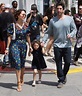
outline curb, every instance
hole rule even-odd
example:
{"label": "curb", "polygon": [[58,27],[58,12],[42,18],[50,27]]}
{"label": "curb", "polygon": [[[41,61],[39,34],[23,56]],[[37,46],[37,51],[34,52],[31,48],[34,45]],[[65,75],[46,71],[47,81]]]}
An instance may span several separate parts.
{"label": "curb", "polygon": [[[0,66],[0,73],[15,73],[15,69],[14,68],[10,68],[9,66],[4,67],[6,66]],[[69,74],[80,72],[82,72],[82,66],[75,68],[70,68],[70,69],[68,73]],[[54,73],[52,74],[57,74],[57,71],[55,69],[51,69],[48,68],[43,70],[42,69],[42,73],[48,74],[47,73],[49,74]],[[25,73],[33,73],[33,71],[31,67],[25,67]]]}

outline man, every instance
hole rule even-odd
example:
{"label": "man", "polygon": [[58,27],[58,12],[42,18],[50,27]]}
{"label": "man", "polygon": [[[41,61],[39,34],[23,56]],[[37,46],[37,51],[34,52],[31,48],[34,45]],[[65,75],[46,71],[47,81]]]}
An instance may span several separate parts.
{"label": "man", "polygon": [[[68,73],[71,61],[71,44],[72,46],[71,41],[71,39],[75,37],[77,29],[76,31],[76,28],[73,18],[72,18],[69,16],[64,15],[64,5],[61,1],[60,3],[57,3],[56,6],[57,16],[52,18],[50,21],[48,30],[47,31],[48,35],[53,37],[54,41],[53,43],[54,47],[54,52],[55,58],[57,69],[57,76],[59,80],[58,79],[58,83],[57,87],[59,88],[63,87],[63,84],[65,84],[67,80],[66,77],[67,73]],[[63,58],[65,63],[63,69],[62,66],[62,56]],[[45,42],[44,40],[43,42]]]}
{"label": "man", "polygon": [[82,22],[82,5],[79,5],[78,12],[78,13],[74,15],[74,19],[77,29],[78,31],[80,26],[81,26]]}
{"label": "man", "polygon": [[10,12],[14,14],[17,10],[18,4],[18,2],[16,1],[12,1],[12,7],[10,11],[12,11]]}
{"label": "man", "polygon": [[[77,35],[78,33],[79,27],[81,26],[82,22],[82,4],[80,5],[79,5],[78,9],[79,7],[78,12],[78,13],[74,15],[74,19],[77,29]],[[78,61],[75,60],[77,54],[80,54],[78,52],[79,48],[75,47],[77,46],[75,44],[74,51],[74,64],[77,66],[79,66]],[[77,37],[76,35],[77,39],[79,38]]]}
{"label": "man", "polygon": [[36,4],[32,4],[31,6],[31,10],[29,14],[27,14],[27,20],[26,20],[29,25],[30,29],[29,27],[30,31],[31,34],[30,37],[31,42],[36,39],[39,40],[40,40],[40,26],[42,29],[43,22],[42,18],[40,14],[38,14],[37,5]]}

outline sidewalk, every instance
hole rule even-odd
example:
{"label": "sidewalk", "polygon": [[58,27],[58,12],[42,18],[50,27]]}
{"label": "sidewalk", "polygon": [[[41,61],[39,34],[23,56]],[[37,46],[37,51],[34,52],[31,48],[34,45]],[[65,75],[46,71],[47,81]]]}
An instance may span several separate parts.
{"label": "sidewalk", "polygon": [[[42,69],[43,73],[55,73],[56,75],[56,65],[55,61],[52,60],[52,57],[48,56],[44,56],[47,66],[47,68],[43,70]],[[79,58],[79,61],[78,59],[80,66],[76,66],[71,63],[69,73],[82,72],[82,58]],[[31,66],[32,56],[29,57],[28,55],[26,58],[25,68],[25,72],[28,73],[28,72],[31,73],[32,71]],[[2,66],[0,66],[0,72],[8,72],[6,73],[11,72],[9,73],[14,72],[14,69],[11,69],[8,65],[6,68],[2,68]],[[0,57],[1,57],[1,56],[0,55]],[[3,57],[3,56],[2,55],[2,57]]]}
{"label": "sidewalk", "polygon": [[[55,60],[54,62],[52,58],[54,58],[49,56],[44,56],[47,66],[47,68],[42,71],[45,73],[56,73],[56,65]],[[78,61],[79,61],[80,66],[77,66],[73,65],[73,61],[70,66],[70,71],[69,69],[70,72],[68,73],[82,72],[82,57],[80,57]],[[29,57],[27,54],[25,66],[26,70],[25,69],[26,73],[31,72],[32,72],[31,66],[32,56]],[[0,66],[0,72],[14,72],[14,69],[11,69],[8,65],[6,68],[2,68],[2,66]],[[3,59],[3,55],[0,54],[0,59],[2,60]],[[73,53],[73,46],[72,48],[72,55]],[[53,51],[52,54],[53,56]]]}

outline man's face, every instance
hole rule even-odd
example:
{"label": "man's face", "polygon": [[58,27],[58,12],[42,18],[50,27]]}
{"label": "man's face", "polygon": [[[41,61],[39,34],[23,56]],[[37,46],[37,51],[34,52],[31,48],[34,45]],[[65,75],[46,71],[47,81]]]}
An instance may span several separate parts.
{"label": "man's face", "polygon": [[14,2],[13,4],[13,8],[17,8],[18,5],[17,2]]}
{"label": "man's face", "polygon": [[82,14],[82,6],[79,6],[79,14]]}
{"label": "man's face", "polygon": [[64,12],[64,10],[62,6],[60,4],[58,7],[57,5],[56,11],[57,9],[57,13],[60,17]]}

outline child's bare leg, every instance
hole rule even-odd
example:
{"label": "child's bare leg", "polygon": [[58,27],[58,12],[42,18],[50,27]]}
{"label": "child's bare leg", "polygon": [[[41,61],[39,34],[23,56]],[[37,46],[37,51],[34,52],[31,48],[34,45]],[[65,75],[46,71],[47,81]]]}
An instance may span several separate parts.
{"label": "child's bare leg", "polygon": [[33,81],[32,86],[35,86],[36,82],[36,79],[37,69],[34,69],[33,76]]}
{"label": "child's bare leg", "polygon": [[41,70],[38,70],[39,76],[39,80],[41,80],[42,74]]}
{"label": "child's bare leg", "polygon": [[39,77],[38,83],[40,84],[41,82],[42,73],[40,69],[39,71],[38,69]]}

